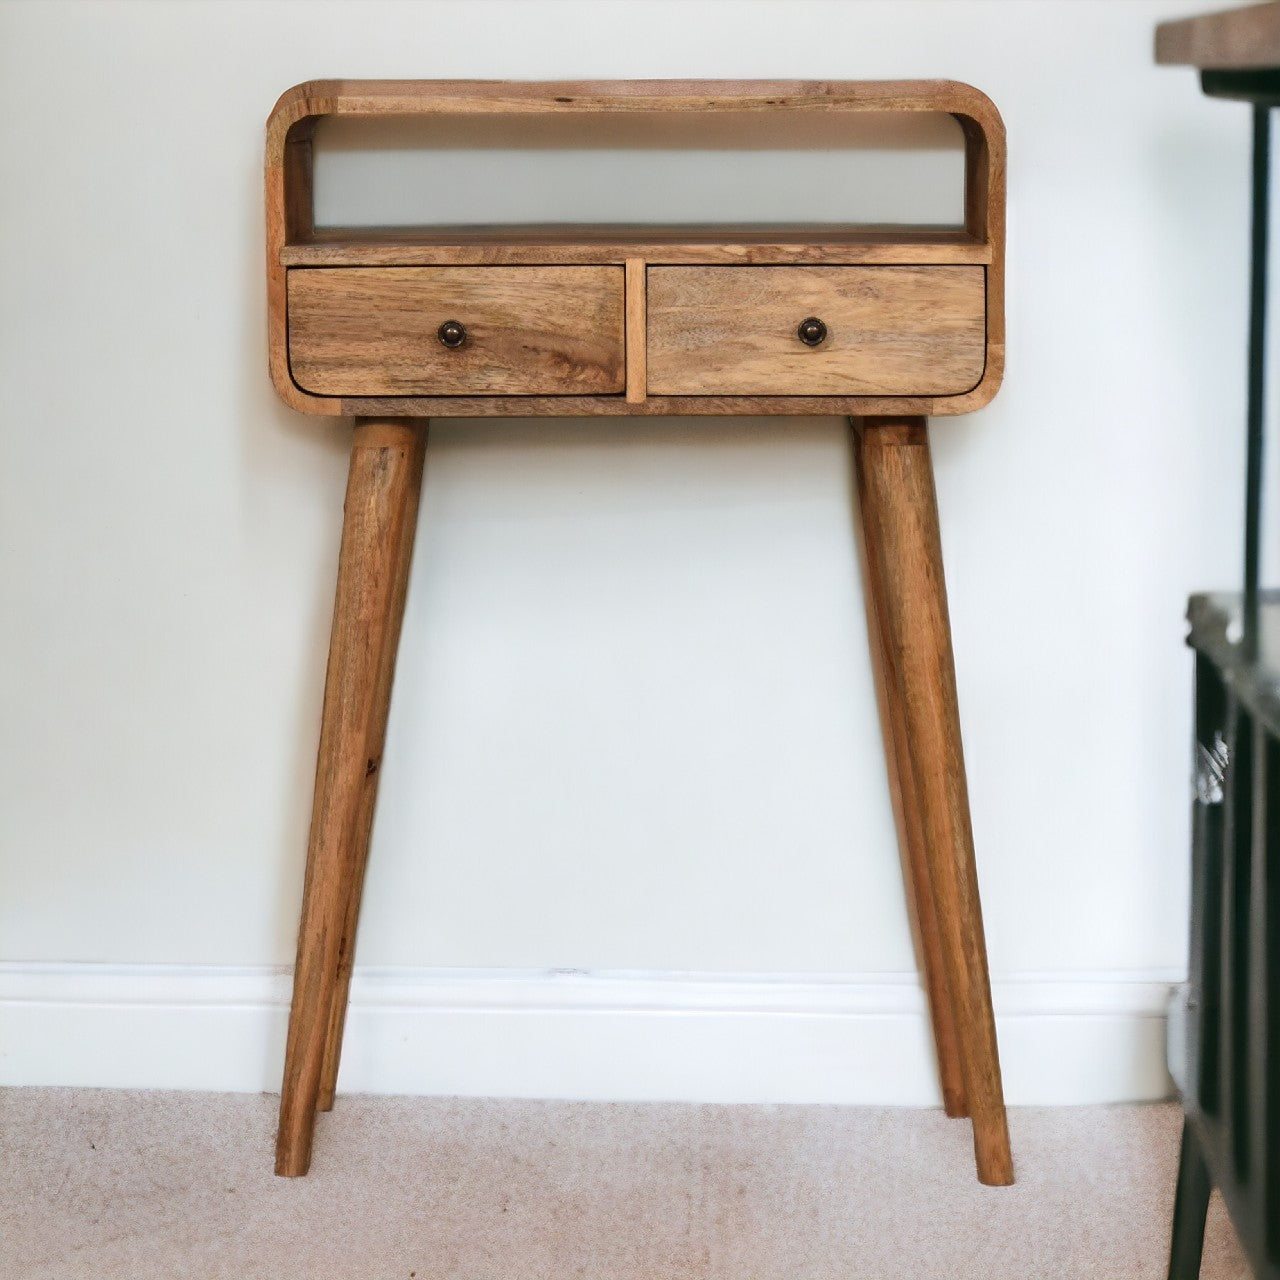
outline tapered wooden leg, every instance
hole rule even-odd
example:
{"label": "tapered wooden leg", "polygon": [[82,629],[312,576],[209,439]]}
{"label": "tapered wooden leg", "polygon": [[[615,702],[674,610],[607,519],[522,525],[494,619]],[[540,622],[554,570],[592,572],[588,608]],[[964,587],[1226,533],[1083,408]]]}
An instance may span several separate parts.
{"label": "tapered wooden leg", "polygon": [[895,669],[884,622],[886,603],[877,557],[867,553],[875,534],[868,527],[870,513],[862,479],[863,467],[859,455],[863,436],[855,429],[853,438],[863,535],[861,541],[863,575],[871,659],[876,685],[890,793],[930,1014],[945,1113],[952,1118],[969,1115],[954,1016],[942,953],[942,945],[908,743],[900,681]]}
{"label": "tapered wooden leg", "polygon": [[385,731],[425,449],[426,423],[409,419],[367,419],[355,423],[328,662],[316,780],[285,1063],[276,1156],[276,1174],[301,1177],[308,1170],[316,1110],[327,1063],[335,1079],[359,899]]}
{"label": "tapered wooden leg", "polygon": [[1212,1187],[1209,1173],[1189,1123],[1184,1121],[1178,1179],[1173,1218],[1168,1280],[1197,1280],[1200,1274],[1207,1214]]}
{"label": "tapered wooden leg", "polygon": [[941,958],[951,1002],[966,1099],[972,1117],[978,1179],[989,1185],[1009,1185],[1013,1177],[970,822],[936,502],[926,422],[921,418],[868,418],[855,421],[868,561],[875,563],[887,655],[886,672],[896,683],[901,720],[936,917]]}
{"label": "tapered wooden leg", "polygon": [[[423,456],[427,441],[427,421],[417,424],[412,446],[416,451],[402,529],[397,539],[398,559],[394,565],[386,637],[380,651],[377,679],[372,702],[374,712],[370,725],[370,740],[358,813],[352,831],[350,852],[352,869],[339,953],[337,984],[332,1002],[316,1110],[329,1111],[334,1102],[353,967],[357,927],[375,807],[395,665],[413,547]],[[357,425],[358,434],[365,424]]]}

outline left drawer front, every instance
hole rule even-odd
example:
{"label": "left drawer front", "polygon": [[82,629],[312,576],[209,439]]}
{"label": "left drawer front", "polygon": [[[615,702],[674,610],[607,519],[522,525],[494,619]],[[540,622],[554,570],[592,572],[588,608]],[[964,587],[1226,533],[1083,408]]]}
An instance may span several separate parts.
{"label": "left drawer front", "polygon": [[[620,393],[624,388],[624,269],[620,266],[578,267],[479,267],[295,268],[288,271],[289,358],[293,379],[304,392],[341,397],[420,395],[575,395]],[[460,346],[448,347],[439,339],[440,326],[450,320],[463,325],[466,337]]]}

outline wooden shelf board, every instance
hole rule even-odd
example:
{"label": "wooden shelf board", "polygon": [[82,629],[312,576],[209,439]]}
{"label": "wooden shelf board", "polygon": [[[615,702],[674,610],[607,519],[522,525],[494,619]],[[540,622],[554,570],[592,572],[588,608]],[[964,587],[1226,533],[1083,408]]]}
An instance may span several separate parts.
{"label": "wooden shelf board", "polygon": [[532,226],[408,228],[320,228],[307,241],[284,244],[279,259],[285,267],[312,266],[563,263],[621,263],[633,258],[660,264],[804,262],[908,264],[989,264],[993,258],[990,244],[960,229],[931,227],[838,227],[823,225],[752,226]]}

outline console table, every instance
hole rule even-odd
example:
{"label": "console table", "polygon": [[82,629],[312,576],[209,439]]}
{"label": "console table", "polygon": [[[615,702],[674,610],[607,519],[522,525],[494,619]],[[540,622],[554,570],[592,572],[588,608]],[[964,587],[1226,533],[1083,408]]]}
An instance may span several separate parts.
{"label": "console table", "polygon": [[[315,1114],[333,1103],[367,853],[430,416],[840,414],[853,426],[870,620],[888,766],[948,1115],[971,1116],[978,1178],[993,1185],[1013,1179],[980,910],[926,416],[950,416],[983,407],[997,391],[1003,368],[1005,131],[994,105],[974,87],[952,82],[588,82],[315,81],[285,92],[267,123],[266,184],[270,370],[279,395],[298,412],[355,418],[277,1141],[276,1173],[299,1177],[309,1168]],[[965,145],[964,225],[946,229],[836,225],[362,229],[316,227],[312,207],[312,138],[317,121],[330,116],[517,117],[534,113],[652,116],[667,113],[947,112],[961,124]]]}

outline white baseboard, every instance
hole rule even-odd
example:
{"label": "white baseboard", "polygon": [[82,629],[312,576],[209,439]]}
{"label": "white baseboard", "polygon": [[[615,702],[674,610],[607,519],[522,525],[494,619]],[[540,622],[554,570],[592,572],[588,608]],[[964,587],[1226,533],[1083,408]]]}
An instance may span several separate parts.
{"label": "white baseboard", "polygon": [[[785,978],[730,975],[381,969],[356,972],[339,1089],[350,1092],[620,1100],[667,1100],[929,1106],[940,1102],[923,999],[915,974]],[[203,967],[0,964],[0,1084],[270,1092],[278,1090],[291,984],[286,970]],[[1170,1092],[1165,1055],[1165,1015],[1176,973],[1010,975],[993,982],[1006,1094],[1012,1105],[1064,1105],[1158,1099]]]}

